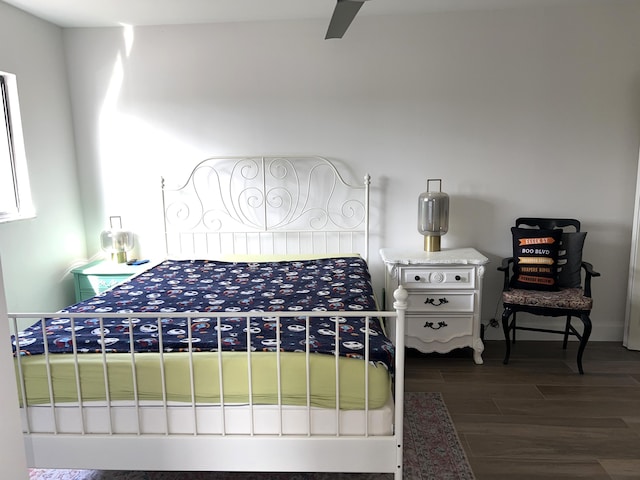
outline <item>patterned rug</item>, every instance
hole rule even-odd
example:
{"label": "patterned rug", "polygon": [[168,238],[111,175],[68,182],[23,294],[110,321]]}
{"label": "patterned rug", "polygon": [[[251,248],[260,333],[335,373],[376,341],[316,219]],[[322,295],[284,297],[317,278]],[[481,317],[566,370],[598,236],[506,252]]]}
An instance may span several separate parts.
{"label": "patterned rug", "polygon": [[[407,392],[405,396],[405,413],[404,478],[419,480],[473,480],[474,476],[447,409],[440,393],[421,393]],[[394,478],[392,474],[281,473],[234,473],[200,472],[111,471],[89,470],[57,470],[31,469],[29,480],[386,480]]]}

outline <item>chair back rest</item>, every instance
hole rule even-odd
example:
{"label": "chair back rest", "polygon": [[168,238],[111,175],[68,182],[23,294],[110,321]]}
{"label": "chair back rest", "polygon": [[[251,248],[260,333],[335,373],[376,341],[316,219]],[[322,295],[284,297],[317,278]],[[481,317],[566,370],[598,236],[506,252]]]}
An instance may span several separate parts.
{"label": "chair back rest", "polygon": [[568,227],[573,227],[577,233],[580,231],[580,221],[575,219],[543,218],[521,217],[516,219],[515,226],[520,227],[524,226],[550,230],[552,229],[559,228],[564,230]]}

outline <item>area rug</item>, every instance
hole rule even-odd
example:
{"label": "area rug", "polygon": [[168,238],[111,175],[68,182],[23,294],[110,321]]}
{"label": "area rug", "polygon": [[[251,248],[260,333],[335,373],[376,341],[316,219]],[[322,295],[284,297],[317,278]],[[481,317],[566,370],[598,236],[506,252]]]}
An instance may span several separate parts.
{"label": "area rug", "polygon": [[[407,392],[405,396],[404,447],[404,478],[419,480],[473,480],[474,476],[448,411],[440,393],[425,393]],[[59,470],[31,469],[29,480],[388,480],[394,477],[390,474],[347,474],[325,473],[245,473],[122,471],[80,470]]]}

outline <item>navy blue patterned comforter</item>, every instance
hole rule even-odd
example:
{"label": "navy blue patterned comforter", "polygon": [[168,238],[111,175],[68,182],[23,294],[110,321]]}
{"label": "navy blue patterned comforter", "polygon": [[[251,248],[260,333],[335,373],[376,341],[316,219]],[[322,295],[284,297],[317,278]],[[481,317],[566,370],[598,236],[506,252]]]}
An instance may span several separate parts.
{"label": "navy blue patterned comforter", "polygon": [[[272,351],[277,348],[276,323],[272,313],[282,311],[327,311],[327,317],[310,318],[309,343],[313,352],[334,353],[336,327],[339,331],[339,351],[341,355],[364,358],[365,317],[341,317],[340,311],[371,311],[376,309],[368,268],[362,258],[346,257],[302,261],[243,263],[197,260],[168,260],[111,290],[63,310],[60,317],[45,320],[50,353],[72,352],[71,320],[63,317],[65,312],[87,313],[87,317],[73,321],[78,352],[101,352],[103,341],[108,352],[130,352],[130,331],[132,327],[136,352],[159,352],[159,329],[157,317],[161,319],[162,343],[164,352],[188,350],[189,336],[187,319],[171,318],[171,312],[212,312],[211,318],[194,319],[190,325],[192,351],[218,351],[218,328],[223,350],[247,351],[247,329],[251,334],[251,349],[255,351]],[[281,320],[280,347],[281,351],[306,351],[306,332],[305,317],[290,317]],[[370,360],[384,363],[391,367],[393,352],[392,342],[384,335],[377,318],[369,318]],[[30,355],[43,353],[42,328],[40,322],[20,334],[20,353]],[[215,312],[257,312],[248,325],[245,317],[222,318],[219,327]],[[103,336],[96,316],[107,312],[123,313],[123,318],[103,319]],[[158,312],[156,319],[136,318],[134,312]]]}

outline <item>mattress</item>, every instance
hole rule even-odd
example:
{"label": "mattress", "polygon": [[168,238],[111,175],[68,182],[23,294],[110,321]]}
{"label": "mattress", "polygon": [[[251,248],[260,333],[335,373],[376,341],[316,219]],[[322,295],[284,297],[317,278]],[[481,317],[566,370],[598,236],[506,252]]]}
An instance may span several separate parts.
{"label": "mattress", "polygon": [[[343,357],[339,358],[337,369],[335,356],[320,354],[309,354],[309,371],[307,375],[306,354],[291,352],[259,352],[251,354],[251,378],[246,352],[221,352],[220,357],[215,352],[201,352],[191,355],[185,352],[175,352],[169,354],[137,353],[133,362],[131,355],[114,353],[104,355],[88,354],[78,355],[78,377],[74,355],[50,355],[48,360],[44,355],[21,358],[22,375],[29,405],[59,403],[87,402],[105,400],[116,401],[129,400],[150,401],[166,399],[171,402],[217,404],[221,403],[244,404],[281,404],[332,408],[336,408],[336,388],[339,390],[339,408],[344,409],[365,409],[365,394],[368,399],[368,408],[379,408],[385,404],[391,388],[389,371],[382,365],[372,363],[366,364],[362,360]],[[277,356],[280,360],[280,383],[278,381]],[[48,368],[53,379],[50,386],[47,377]],[[223,395],[220,399],[221,376]],[[310,394],[307,398],[307,377]],[[336,369],[339,381],[336,387]],[[218,359],[222,358],[222,368]]]}

